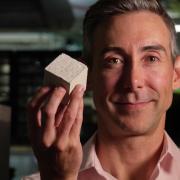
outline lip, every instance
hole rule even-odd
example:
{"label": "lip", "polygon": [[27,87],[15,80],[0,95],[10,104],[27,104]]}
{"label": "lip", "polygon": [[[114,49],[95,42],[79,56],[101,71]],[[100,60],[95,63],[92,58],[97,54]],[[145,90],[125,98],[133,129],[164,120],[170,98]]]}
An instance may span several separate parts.
{"label": "lip", "polygon": [[147,101],[145,102],[137,102],[133,103],[129,102],[125,102],[121,103],[122,102],[116,102],[115,105],[121,107],[123,109],[132,110],[130,109],[134,110],[143,108],[151,102],[152,101]]}

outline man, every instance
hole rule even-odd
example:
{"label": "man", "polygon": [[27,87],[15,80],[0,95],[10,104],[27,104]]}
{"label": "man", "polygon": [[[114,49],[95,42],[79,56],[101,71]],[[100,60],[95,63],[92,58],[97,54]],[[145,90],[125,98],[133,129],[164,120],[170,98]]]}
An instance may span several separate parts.
{"label": "man", "polygon": [[[33,175],[28,179],[57,180],[117,180],[180,180],[180,154],[179,150],[164,130],[166,111],[170,107],[172,100],[173,89],[180,87],[180,57],[176,55],[175,31],[173,22],[157,0],[100,0],[90,8],[86,15],[84,22],[84,58],[89,67],[89,85],[92,90],[98,118],[98,130],[82,149],[79,137],[83,116],[83,96],[84,90],[82,86],[77,85],[70,96],[70,101],[68,105],[62,106],[61,101],[66,93],[64,87],[58,87],[54,89],[50,87],[42,87],[32,99],[29,105],[29,113],[30,135],[34,152],[37,157],[40,173]],[[41,120],[42,115],[46,117],[44,124]]]}

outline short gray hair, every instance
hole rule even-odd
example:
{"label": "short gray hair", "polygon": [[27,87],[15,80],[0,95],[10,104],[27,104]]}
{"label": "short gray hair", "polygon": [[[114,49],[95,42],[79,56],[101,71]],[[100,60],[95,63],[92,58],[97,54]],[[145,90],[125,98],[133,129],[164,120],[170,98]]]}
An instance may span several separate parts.
{"label": "short gray hair", "polygon": [[177,47],[176,36],[175,25],[173,21],[161,4],[158,0],[100,0],[90,7],[85,16],[83,24],[83,44],[84,42],[83,51],[83,56],[88,66],[90,67],[92,66],[91,47],[92,42],[93,38],[93,34],[99,24],[105,21],[112,16],[119,14],[124,14],[130,12],[145,10],[152,12],[158,15],[162,18],[170,32],[171,36],[171,51],[172,57],[174,60],[177,54]]}

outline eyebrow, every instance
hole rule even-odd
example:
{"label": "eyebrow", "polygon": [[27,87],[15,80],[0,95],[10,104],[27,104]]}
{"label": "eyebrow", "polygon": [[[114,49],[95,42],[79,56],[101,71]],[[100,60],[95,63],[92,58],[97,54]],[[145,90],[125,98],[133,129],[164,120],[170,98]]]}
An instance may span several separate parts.
{"label": "eyebrow", "polygon": [[[140,46],[140,51],[161,51],[167,54],[167,52],[164,46],[163,46],[159,44],[155,44],[153,45],[148,45],[141,47]],[[127,54],[125,50],[123,48],[119,47],[104,47],[106,48],[102,49],[101,54],[102,55],[106,53],[111,51],[114,52],[119,53],[117,54],[122,54],[127,56]]]}
{"label": "eyebrow", "polygon": [[141,48],[140,47],[140,51],[152,51],[150,50],[158,51],[162,51],[166,53],[167,53],[167,52],[164,46],[163,46],[159,44],[154,44],[156,45],[148,45]]}
{"label": "eyebrow", "polygon": [[126,54],[125,50],[123,48],[119,47],[106,47],[102,49],[101,54],[106,54],[106,53],[111,51],[114,52],[118,53],[119,54]]}

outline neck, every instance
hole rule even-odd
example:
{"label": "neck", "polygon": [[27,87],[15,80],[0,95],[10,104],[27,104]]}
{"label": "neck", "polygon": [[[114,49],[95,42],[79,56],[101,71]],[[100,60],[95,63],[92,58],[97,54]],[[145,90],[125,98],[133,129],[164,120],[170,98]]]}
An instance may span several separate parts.
{"label": "neck", "polygon": [[98,157],[105,170],[111,174],[119,179],[128,180],[132,179],[135,180],[135,178],[145,180],[149,178],[156,165],[159,158],[162,150],[163,140],[164,135],[163,126],[157,129],[152,133],[147,135],[135,136],[125,136],[113,137],[106,134],[108,133],[103,133],[100,128],[97,134],[97,140],[96,149]]}

